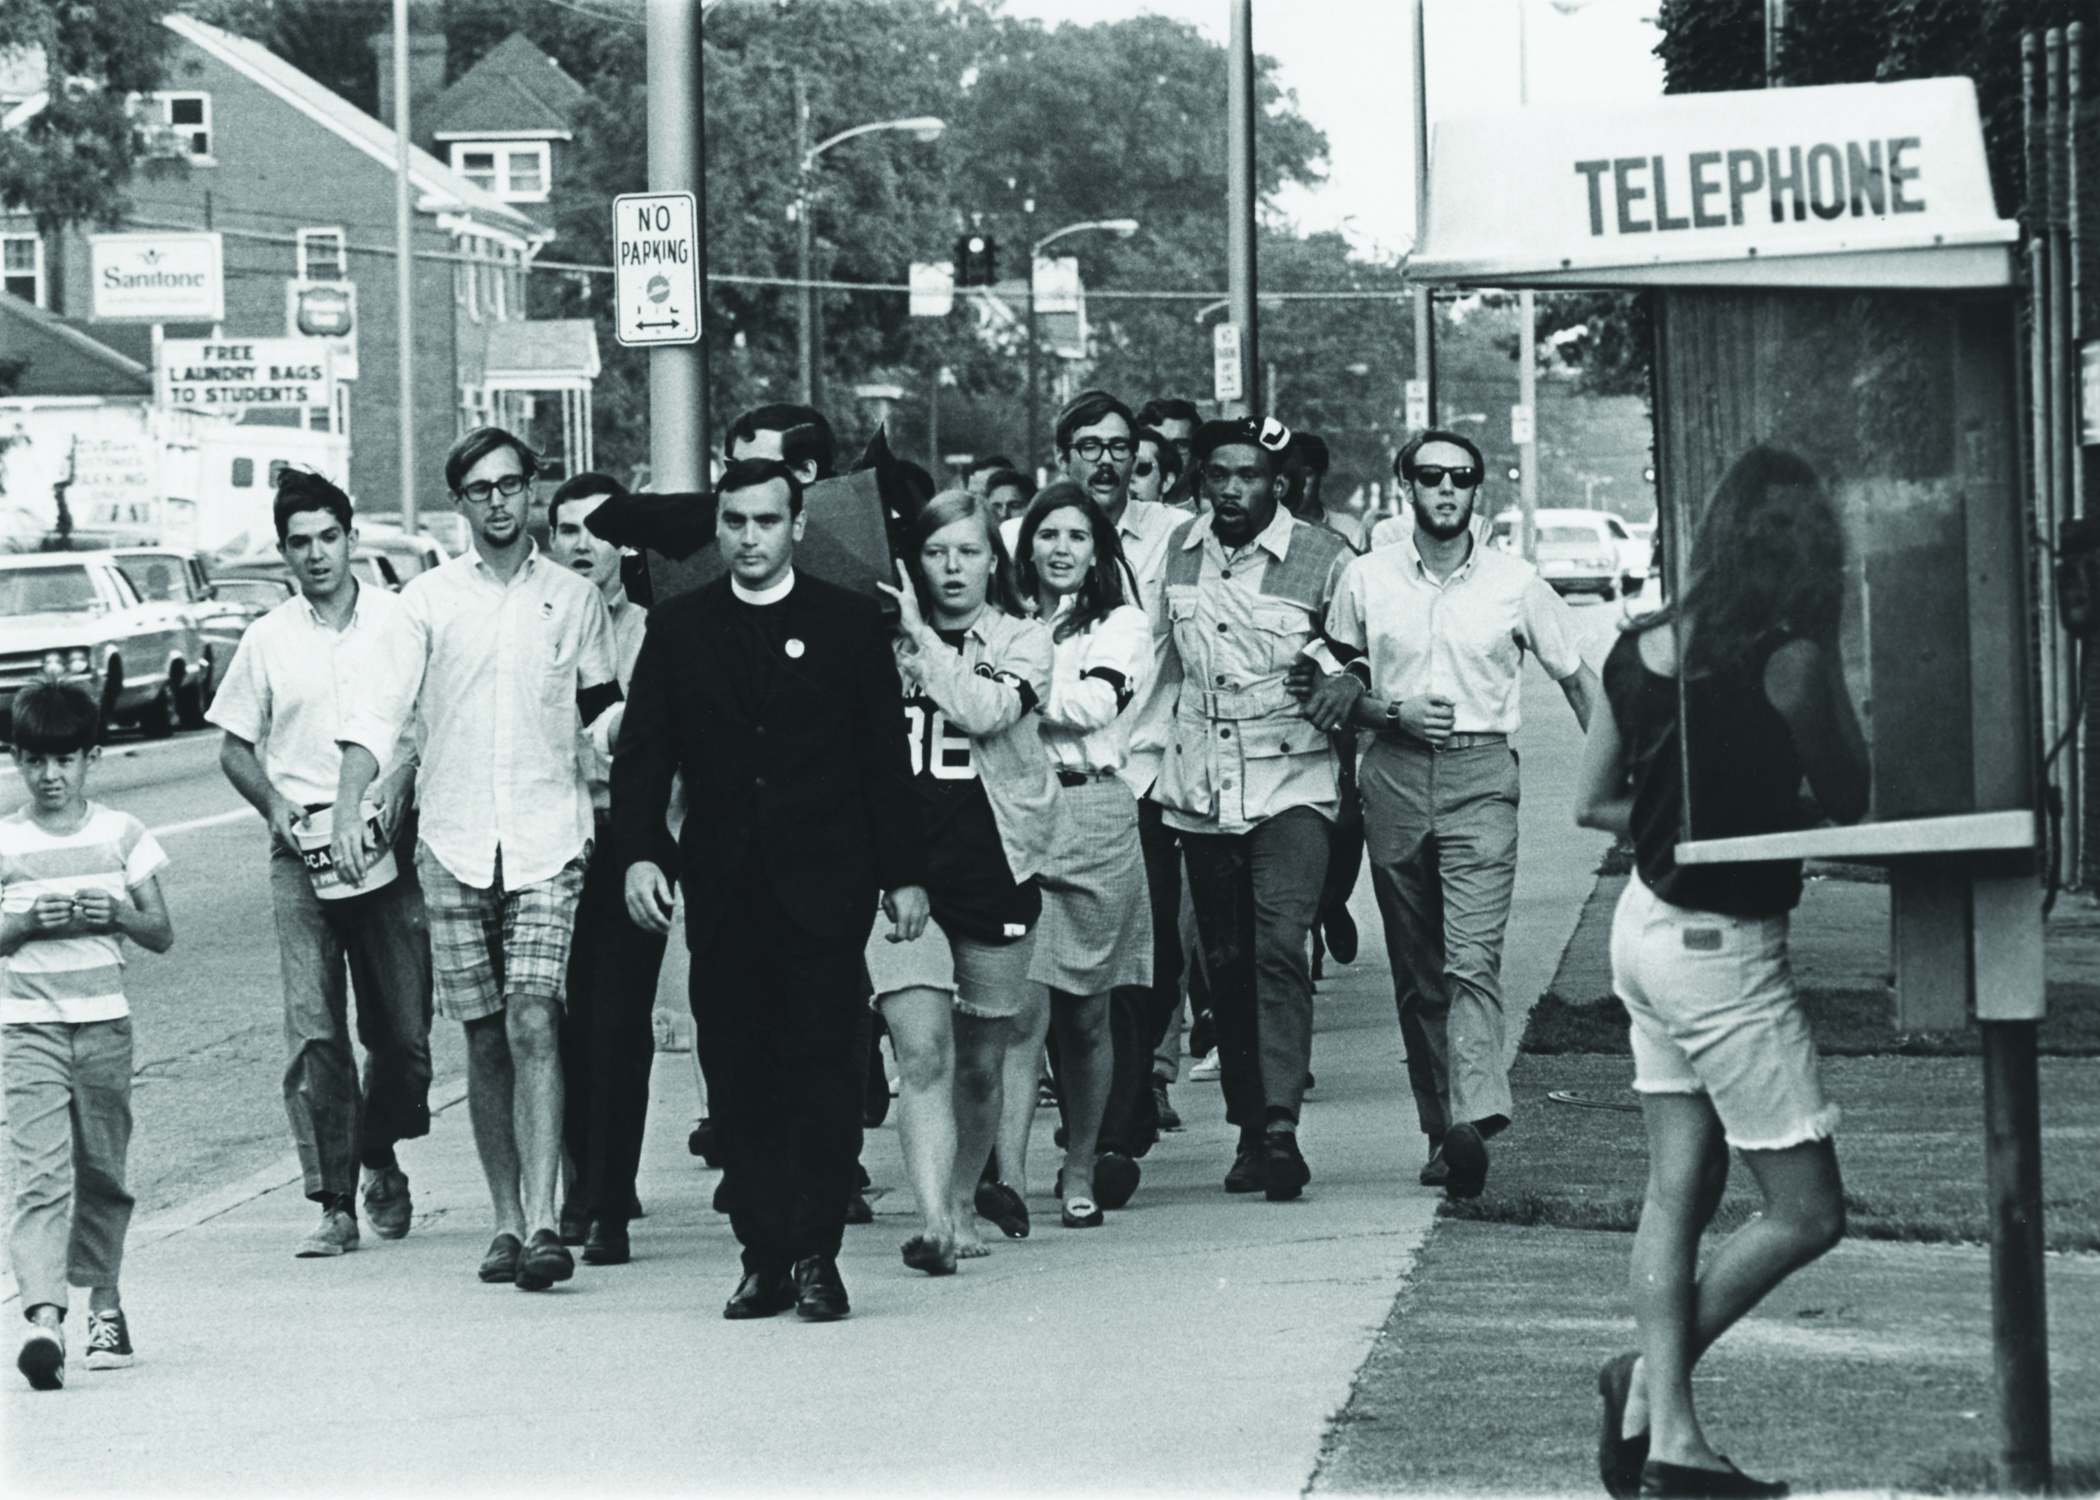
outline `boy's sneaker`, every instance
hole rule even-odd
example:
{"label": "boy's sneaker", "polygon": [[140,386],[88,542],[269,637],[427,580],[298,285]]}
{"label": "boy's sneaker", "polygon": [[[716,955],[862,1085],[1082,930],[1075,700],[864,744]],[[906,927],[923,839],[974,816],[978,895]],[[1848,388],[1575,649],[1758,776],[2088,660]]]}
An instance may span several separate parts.
{"label": "boy's sneaker", "polygon": [[1188,1071],[1188,1078],[1192,1081],[1215,1081],[1221,1078],[1221,1056],[1219,1050],[1214,1048],[1211,1052],[1195,1062]]}
{"label": "boy's sneaker", "polygon": [[413,1211],[408,1176],[397,1167],[376,1170],[369,1174],[363,1195],[365,1215],[379,1237],[386,1239],[403,1238],[410,1229]]}
{"label": "boy's sneaker", "polygon": [[26,1334],[18,1356],[18,1368],[35,1390],[55,1390],[63,1388],[66,1360],[62,1332],[36,1323]]}
{"label": "boy's sneaker", "polygon": [[325,1210],[319,1225],[309,1234],[295,1253],[297,1258],[322,1258],[339,1256],[358,1247],[360,1236],[355,1216],[341,1209]]}
{"label": "boy's sneaker", "polygon": [[88,1340],[85,1364],[91,1370],[126,1368],[134,1364],[134,1354],[128,1335],[128,1326],[124,1313],[120,1310],[104,1314],[90,1310],[88,1322]]}

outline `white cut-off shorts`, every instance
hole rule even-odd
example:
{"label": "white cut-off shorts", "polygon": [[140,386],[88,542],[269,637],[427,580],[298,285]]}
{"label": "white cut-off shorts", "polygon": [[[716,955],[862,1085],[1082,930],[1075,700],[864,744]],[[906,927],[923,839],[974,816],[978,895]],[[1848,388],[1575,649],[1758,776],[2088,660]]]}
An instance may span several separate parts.
{"label": "white cut-off shorts", "polygon": [[1629,880],[1615,911],[1611,942],[1614,989],[1631,1016],[1636,1092],[1709,1094],[1729,1144],[1740,1150],[1779,1150],[1830,1137],[1841,1112],[1823,1096],[1812,1036],[1789,968],[1787,916],[1735,917],[1677,907],[1656,896],[1636,875]]}

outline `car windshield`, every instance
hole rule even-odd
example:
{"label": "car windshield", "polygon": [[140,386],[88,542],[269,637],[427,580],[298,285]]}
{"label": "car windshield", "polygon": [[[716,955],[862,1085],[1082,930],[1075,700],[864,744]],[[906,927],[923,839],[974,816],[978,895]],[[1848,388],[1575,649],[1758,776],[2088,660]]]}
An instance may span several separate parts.
{"label": "car windshield", "polygon": [[130,556],[119,559],[119,567],[145,602],[163,602],[182,597],[184,593],[180,581],[183,571],[181,560],[172,556]]}
{"label": "car windshield", "polygon": [[94,609],[102,602],[85,565],[75,565],[17,569],[0,572],[0,616],[85,613]]}
{"label": "car windshield", "polygon": [[1598,533],[1587,527],[1563,525],[1545,525],[1540,528],[1539,538],[1540,544],[1593,545],[1599,541]]}
{"label": "car windshield", "polygon": [[272,608],[289,597],[288,589],[278,584],[260,579],[223,579],[214,584],[217,596],[223,602]]}

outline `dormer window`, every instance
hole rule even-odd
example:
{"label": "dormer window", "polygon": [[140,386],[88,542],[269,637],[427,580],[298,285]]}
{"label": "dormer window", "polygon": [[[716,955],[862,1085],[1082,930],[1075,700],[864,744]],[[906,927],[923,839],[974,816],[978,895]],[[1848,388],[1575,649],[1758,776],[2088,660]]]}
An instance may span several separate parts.
{"label": "dormer window", "polygon": [[544,202],[549,196],[550,159],[549,146],[546,141],[484,141],[451,143],[451,164],[457,172],[479,187],[508,202]]}

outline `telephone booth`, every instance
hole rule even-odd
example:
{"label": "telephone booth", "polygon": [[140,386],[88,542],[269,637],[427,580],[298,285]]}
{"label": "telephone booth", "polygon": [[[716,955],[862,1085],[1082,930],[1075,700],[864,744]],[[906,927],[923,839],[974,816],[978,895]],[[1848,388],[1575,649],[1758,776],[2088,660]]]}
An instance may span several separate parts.
{"label": "telephone booth", "polygon": [[[1680,596],[1699,571],[1755,566],[1714,507],[1736,504],[1724,478],[1753,448],[1779,452],[1821,497],[1789,519],[1828,534],[1829,576],[1811,582],[1867,754],[1871,787],[1866,815],[1841,825],[1807,814],[1784,832],[1734,832],[1726,787],[1688,785],[1680,863],[1811,857],[1886,864],[1891,876],[1899,1025],[1912,1030],[1984,1025],[1991,1178],[2001,1339],[2014,1312],[2016,1388],[2003,1385],[2008,1456],[2048,1434],[2032,1027],[2043,1011],[2038,815],[2040,772],[2012,249],[2018,226],[1996,216],[1973,85],[1956,79],[1678,96],[1609,108],[1537,108],[1440,122],[1431,155],[1427,232],[1411,273],[1434,286],[1651,288],[1658,497],[1667,593]],[[1688,710],[1680,733],[1689,757],[1705,729]]]}

